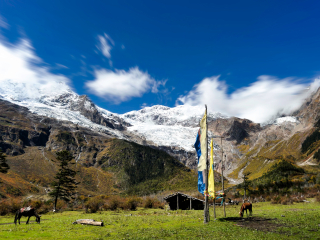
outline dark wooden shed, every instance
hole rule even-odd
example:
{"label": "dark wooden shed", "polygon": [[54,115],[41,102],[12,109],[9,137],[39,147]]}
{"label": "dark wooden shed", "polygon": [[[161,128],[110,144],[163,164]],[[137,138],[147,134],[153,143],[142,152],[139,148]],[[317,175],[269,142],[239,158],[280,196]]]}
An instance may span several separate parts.
{"label": "dark wooden shed", "polygon": [[198,199],[194,197],[189,196],[185,194],[177,192],[177,193],[172,194],[164,198],[165,201],[169,204],[170,210],[175,210],[179,209],[184,210],[192,210],[190,209],[199,210],[203,210],[205,201],[203,200]]}

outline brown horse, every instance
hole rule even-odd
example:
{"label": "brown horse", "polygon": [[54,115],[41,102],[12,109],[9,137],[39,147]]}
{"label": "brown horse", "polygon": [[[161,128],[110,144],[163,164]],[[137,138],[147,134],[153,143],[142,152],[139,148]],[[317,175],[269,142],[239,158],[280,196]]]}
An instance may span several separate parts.
{"label": "brown horse", "polygon": [[239,214],[240,214],[240,217],[243,217],[244,211],[246,211],[246,214],[248,218],[247,210],[249,210],[249,215],[252,216],[252,204],[250,202],[246,202],[242,204]]}
{"label": "brown horse", "polygon": [[23,216],[28,217],[28,219],[26,223],[27,225],[29,222],[29,220],[31,216],[35,216],[36,218],[36,222],[39,223],[40,223],[40,219],[41,215],[38,215],[35,210],[36,209],[29,207],[25,207],[27,208],[22,208],[17,211],[15,216],[14,223],[17,224],[17,219],[20,225],[20,218]]}

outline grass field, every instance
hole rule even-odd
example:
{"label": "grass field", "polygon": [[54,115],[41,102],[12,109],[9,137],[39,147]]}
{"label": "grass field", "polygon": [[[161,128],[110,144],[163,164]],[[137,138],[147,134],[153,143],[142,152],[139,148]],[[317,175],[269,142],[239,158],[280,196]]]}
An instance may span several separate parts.
{"label": "grass field", "polygon": [[[68,211],[60,213],[53,213],[42,215],[41,225],[34,222],[35,218],[33,217],[29,225],[25,224],[26,218],[22,218],[21,225],[16,226],[13,224],[14,216],[4,216],[0,217],[0,239],[289,239],[320,239],[320,203],[298,203],[291,205],[273,205],[269,203],[253,203],[253,218],[248,218],[240,219],[238,213],[241,206],[227,206],[226,210],[227,214],[227,218],[223,218],[222,207],[216,207],[217,219],[213,219],[213,215],[212,206],[210,210],[211,220],[208,224],[203,224],[203,211],[167,211],[159,209],[140,209],[136,211],[102,211],[101,213],[89,214],[84,212],[74,211]],[[84,219],[87,218],[94,219],[98,221],[102,220],[106,226],[73,225],[72,222],[78,219]]]}

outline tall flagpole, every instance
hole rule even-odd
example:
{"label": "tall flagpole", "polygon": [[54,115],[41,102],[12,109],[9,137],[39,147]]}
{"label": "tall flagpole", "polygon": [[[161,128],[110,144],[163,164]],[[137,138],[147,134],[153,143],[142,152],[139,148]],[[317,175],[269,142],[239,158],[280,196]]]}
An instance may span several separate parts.
{"label": "tall flagpole", "polygon": [[[214,214],[214,219],[216,219],[216,214],[215,201],[216,197],[215,192],[214,190],[214,197],[213,202],[214,208],[213,206]],[[214,167],[213,169],[213,182],[214,180]],[[211,141],[213,141],[213,138],[211,138]],[[213,145],[210,146],[213,147]],[[213,151],[212,149],[211,152]],[[213,163],[214,165],[214,162]]]}
{"label": "tall flagpole", "polygon": [[221,169],[222,185],[223,201],[224,217],[226,217],[225,204],[225,200],[224,185],[224,179],[223,172],[224,168],[223,159],[223,153],[224,155],[222,144],[222,138],[223,138],[221,135],[221,142],[222,158],[222,165]]}
{"label": "tall flagpole", "polygon": [[[208,198],[208,137],[207,139],[208,135],[207,118],[207,116],[205,120],[206,130],[206,140],[207,138],[206,145],[207,153],[205,157],[206,157],[206,163],[205,180],[206,178],[205,185],[205,199],[204,216],[204,223],[208,223],[209,221],[209,215]],[[207,115],[207,105],[205,105],[205,111]]]}

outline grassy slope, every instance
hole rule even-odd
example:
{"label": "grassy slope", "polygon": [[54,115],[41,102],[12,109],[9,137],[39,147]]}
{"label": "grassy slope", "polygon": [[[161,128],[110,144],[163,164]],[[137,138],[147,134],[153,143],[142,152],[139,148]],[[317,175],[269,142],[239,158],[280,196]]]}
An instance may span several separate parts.
{"label": "grassy slope", "polygon": [[[251,180],[256,179],[261,177],[265,174],[280,160],[284,160],[290,163],[294,164],[310,157],[311,157],[314,152],[315,151],[304,154],[301,153],[301,145],[307,136],[311,134],[311,130],[306,132],[299,132],[295,134],[287,140],[280,140],[270,141],[266,142],[263,146],[258,145],[251,149],[249,149],[247,145],[240,145],[238,148],[245,156],[240,163],[238,168],[235,169],[229,176],[234,178],[238,178],[239,173],[243,168],[245,173],[249,173],[249,179]],[[312,149],[318,149],[320,146],[320,140],[312,145]],[[309,169],[311,167],[306,165],[305,169]]]}
{"label": "grassy slope", "polygon": [[[97,162],[96,166],[86,167],[77,163],[77,180],[80,184],[78,190],[80,194],[88,195],[111,194],[126,193],[143,195],[165,190],[180,191],[189,191],[197,188],[197,175],[165,152],[122,140],[116,139],[107,139],[99,146],[102,150],[97,157]],[[44,193],[44,187],[49,187],[58,168],[56,166],[54,152],[41,147],[26,147],[24,155],[12,156],[8,156],[7,159],[11,168],[8,174],[2,177],[4,184],[0,185],[2,194],[13,197],[24,195],[28,193],[39,194]],[[89,140],[89,147],[94,144]],[[92,154],[88,151],[87,155]],[[82,156],[86,155],[84,152]]]}
{"label": "grassy slope", "polygon": [[[43,194],[44,192],[42,187],[49,187],[54,178],[56,172],[58,168],[53,160],[55,160],[55,153],[36,147],[27,147],[25,150],[25,154],[17,156],[8,156],[7,159],[11,168],[8,174],[1,174],[1,178],[4,183],[0,185],[2,193],[8,196],[15,197],[27,194],[28,193],[38,194]],[[76,178],[80,184],[78,187],[78,191],[83,194],[89,195],[104,194],[109,194],[117,192],[113,187],[114,184],[113,179],[113,174],[105,172],[93,167],[84,167],[78,164],[76,169],[79,171]]]}
{"label": "grassy slope", "polygon": [[[22,223],[18,226],[12,225],[1,225],[0,234],[0,239],[115,239],[289,239],[318,239],[320,230],[319,225],[320,207],[319,203],[315,203],[287,205],[272,205],[269,203],[258,203],[253,205],[253,216],[258,217],[272,219],[270,222],[278,227],[272,227],[273,232],[264,232],[253,229],[242,227],[235,223],[222,218],[223,214],[223,210],[220,206],[216,208],[217,216],[217,221],[213,221],[212,210],[210,208],[211,220],[208,224],[203,224],[203,211],[168,211],[156,209],[141,209],[137,211],[124,211],[112,212],[110,211],[93,214],[87,214],[83,212],[67,212],[43,215],[41,224],[37,224],[32,222],[28,225]],[[72,222],[78,219],[84,219],[86,218],[95,219],[98,221],[103,220],[105,224],[104,227],[73,225]],[[227,217],[238,217],[238,213],[240,206],[226,206]],[[0,224],[13,222],[13,216],[0,217]],[[26,221],[25,217],[22,221]]]}

